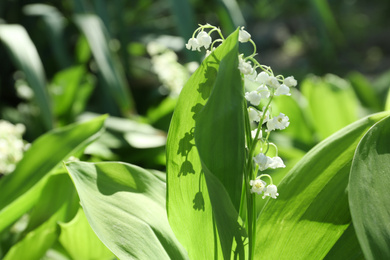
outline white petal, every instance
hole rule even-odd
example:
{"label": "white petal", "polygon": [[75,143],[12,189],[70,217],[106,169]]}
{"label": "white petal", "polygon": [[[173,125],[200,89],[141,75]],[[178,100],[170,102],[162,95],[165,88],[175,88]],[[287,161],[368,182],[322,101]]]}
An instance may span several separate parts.
{"label": "white petal", "polygon": [[243,42],[241,43],[247,42],[251,39],[251,35],[246,31],[245,32],[244,27],[241,27],[240,31],[239,32],[239,42]]}
{"label": "white petal", "polygon": [[275,96],[284,95],[290,96],[292,94],[288,93],[290,92],[290,88],[284,84],[283,84],[279,86],[275,92]]}
{"label": "white petal", "polygon": [[261,99],[261,95],[259,94],[255,91],[250,91],[252,92],[247,92],[245,93],[245,97],[249,102],[255,106],[258,106],[260,103]]}

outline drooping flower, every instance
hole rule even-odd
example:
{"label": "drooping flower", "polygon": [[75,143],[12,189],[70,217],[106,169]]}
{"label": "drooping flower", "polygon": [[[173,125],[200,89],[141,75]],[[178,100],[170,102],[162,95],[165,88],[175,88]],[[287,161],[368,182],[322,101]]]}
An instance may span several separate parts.
{"label": "drooping flower", "polygon": [[209,34],[204,31],[201,31],[197,36],[197,40],[199,44],[200,47],[205,47],[203,48],[208,49],[212,41],[212,39]]}
{"label": "drooping flower", "polygon": [[239,64],[238,68],[242,74],[247,75],[252,74],[254,69],[253,68],[250,62],[246,62],[243,58],[243,54],[239,55]]}
{"label": "drooping flower", "polygon": [[276,186],[272,184],[270,185],[269,185],[265,188],[263,197],[262,197],[263,199],[268,196],[269,196],[274,199],[276,199],[279,194],[278,192],[277,194],[277,186]]}
{"label": "drooping flower", "polygon": [[268,82],[270,77],[269,74],[263,71],[259,73],[256,79],[256,80],[258,83],[266,85]]}
{"label": "drooping flower", "polygon": [[269,166],[270,161],[270,157],[266,156],[264,153],[260,153],[256,155],[253,159],[259,166],[259,170],[262,171],[266,170]]}
{"label": "drooping flower", "polygon": [[248,110],[248,114],[250,122],[259,122],[260,120],[260,111],[259,111],[256,109],[252,107],[249,107]]}
{"label": "drooping flower", "polygon": [[260,194],[263,192],[266,187],[266,182],[263,181],[259,179],[255,179],[257,180],[250,180],[249,184],[253,187],[250,190],[251,193],[255,193]]}
{"label": "drooping flower", "polygon": [[272,158],[269,158],[269,163],[268,167],[273,169],[280,168],[284,168],[286,167],[283,161],[280,157],[276,156]]}
{"label": "drooping flower", "polygon": [[249,41],[251,39],[251,35],[245,30],[244,31],[244,27],[240,27],[242,28],[239,31],[239,42],[240,42],[244,43]]}
{"label": "drooping flower", "polygon": [[285,95],[289,96],[291,95],[290,90],[290,88],[284,84],[281,84],[276,90],[274,94],[276,96]]}
{"label": "drooping flower", "polygon": [[260,104],[261,98],[262,97],[261,94],[260,94],[256,91],[252,91],[250,92],[246,92],[245,95],[246,100],[249,101],[252,105],[257,106]]}
{"label": "drooping flower", "polygon": [[259,86],[256,91],[260,94],[262,98],[269,98],[270,94],[269,89],[263,84]]}
{"label": "drooping flower", "polygon": [[[257,129],[255,129],[251,131],[252,140],[253,139],[256,137]],[[261,139],[262,137],[262,130],[258,130],[260,131],[258,137],[258,139]]]}
{"label": "drooping flower", "polygon": [[191,38],[188,40],[188,44],[187,42],[186,47],[188,50],[195,51],[195,50],[200,51],[200,48],[201,46],[196,38]]}
{"label": "drooping flower", "polygon": [[280,84],[277,78],[273,76],[270,76],[267,83],[268,83],[267,85],[271,88],[278,89],[280,85]]}
{"label": "drooping flower", "polygon": [[285,115],[282,113],[281,112],[278,116],[271,119],[267,122],[267,129],[268,131],[272,131],[277,129],[282,130],[286,128],[289,124],[289,118]]}
{"label": "drooping flower", "polygon": [[293,76],[290,76],[284,79],[284,84],[289,87],[295,87],[297,84],[297,82]]}

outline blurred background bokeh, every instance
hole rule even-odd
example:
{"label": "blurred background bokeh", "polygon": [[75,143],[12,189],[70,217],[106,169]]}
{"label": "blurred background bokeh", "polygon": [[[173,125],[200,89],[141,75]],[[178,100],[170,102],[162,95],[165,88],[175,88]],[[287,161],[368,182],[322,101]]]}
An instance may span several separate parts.
{"label": "blurred background bokeh", "polygon": [[[305,110],[311,110],[301,118],[307,127],[298,126],[286,133],[292,138],[293,147],[306,152],[316,143],[335,131],[365,115],[385,109],[386,96],[390,85],[390,2],[379,0],[368,1],[346,0],[341,1],[309,0],[286,1],[282,0],[213,0],[209,1],[179,0],[88,0],[35,1],[31,0],[1,0],[0,8],[0,118],[15,124],[21,123],[25,126],[24,139],[30,143],[48,130],[99,114],[107,113],[111,115],[104,138],[86,150],[93,160],[122,160],[148,167],[164,169],[165,161],[165,138],[178,93],[203,58],[205,53],[192,53],[183,47],[199,24],[209,23],[220,27],[226,36],[241,25],[250,33],[258,48],[258,60],[263,64],[271,66],[276,74],[293,75],[299,82],[298,89],[302,90],[303,97],[295,92],[294,105],[290,106],[283,101],[275,101],[290,110],[294,109],[296,124],[300,124],[299,113]],[[242,52],[250,54],[252,46],[248,44],[239,47]]]}

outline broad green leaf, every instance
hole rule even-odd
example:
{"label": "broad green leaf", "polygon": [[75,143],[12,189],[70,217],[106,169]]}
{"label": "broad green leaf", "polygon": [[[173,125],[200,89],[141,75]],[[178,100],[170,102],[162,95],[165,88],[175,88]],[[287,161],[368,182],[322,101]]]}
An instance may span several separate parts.
{"label": "broad green leaf", "polygon": [[302,158],[281,182],[278,188],[279,196],[276,200],[269,200],[260,215],[257,222],[257,228],[256,255],[265,259],[290,259],[292,255],[297,259],[323,259],[351,224],[351,217],[349,211],[347,192],[348,180],[354,152],[361,138],[372,125],[390,114],[388,113],[380,113],[362,119],[342,129],[316,146]]}
{"label": "broad green leaf", "polygon": [[60,223],[61,231],[59,238],[59,240],[64,248],[65,248],[72,258],[76,260],[85,260],[102,259],[100,260],[108,259],[112,259],[115,257],[112,253],[99,239],[93,231],[90,226],[88,222],[82,209],[80,208],[76,216],[71,222],[67,223]]}
{"label": "broad green leaf", "polygon": [[134,105],[124,73],[118,59],[114,55],[109,48],[105,27],[101,21],[96,15],[88,14],[80,14],[75,16],[75,20],[76,24],[87,38],[89,44],[97,65],[107,88],[123,113],[128,114],[130,110],[134,109]]}
{"label": "broad green leaf", "polygon": [[64,160],[75,152],[86,147],[90,143],[97,138],[103,128],[104,121],[106,117],[105,115],[86,122],[73,124],[65,127],[53,130],[42,136],[35,141],[24,155],[23,159],[18,163],[14,172],[0,179],[0,188],[2,195],[0,198],[0,206],[1,212],[10,203],[26,192],[36,184],[55,167],[63,160]]}
{"label": "broad green leaf", "polygon": [[312,77],[306,79],[301,85],[302,94],[305,96],[308,101],[310,114],[312,118],[313,124],[320,140],[324,139],[344,127],[354,122],[358,119],[357,115],[358,109],[357,99],[351,86],[344,80],[334,75],[328,74],[324,78]]}
{"label": "broad green leaf", "polygon": [[236,37],[236,41],[231,43],[230,49],[222,59],[219,64],[219,68],[212,92],[207,102],[203,108],[198,114],[196,119],[194,135],[205,178],[220,239],[224,258],[229,260],[232,250],[233,237],[240,248],[244,249],[241,240],[240,226],[237,222],[242,188],[242,176],[245,164],[245,149],[244,110],[244,96],[241,76],[238,67],[238,30],[230,37]]}
{"label": "broad green leaf", "polygon": [[[227,38],[213,53],[206,58],[181,91],[171,123],[168,136],[167,145],[167,208],[169,221],[178,239],[188,251],[190,259],[200,259],[223,258],[217,227],[214,222],[215,218],[209,197],[209,193],[195,141],[194,133],[196,121],[215,87],[218,75],[220,61],[236,46],[237,40],[236,33]],[[225,129],[224,133],[214,133],[222,136],[228,131],[238,131],[234,125],[233,129]],[[217,182],[208,184],[217,186],[222,183],[216,178],[208,178]],[[225,188],[216,192],[226,193],[226,199],[231,196]],[[238,92],[243,90],[237,85]],[[237,108],[239,113],[242,108]],[[234,141],[236,145],[239,141]],[[229,109],[225,107],[220,109]]]}
{"label": "broad green leaf", "polygon": [[52,110],[46,87],[46,81],[44,69],[35,46],[29,37],[25,29],[19,25],[12,25],[0,24],[0,39],[5,45],[9,52],[12,59],[15,63],[16,67],[24,72],[27,81],[34,92],[36,102],[40,110],[40,114],[44,125],[47,130],[52,129],[53,125]]}
{"label": "broad green leaf", "polygon": [[65,164],[72,178],[78,192],[83,209],[90,225],[102,242],[120,259],[187,259],[186,253],[175,237],[168,223],[165,207],[165,197],[166,191],[164,182],[153,174],[139,167],[128,164],[113,162],[92,163],[78,162],[72,162]]}
{"label": "broad green leaf", "polygon": [[390,193],[389,189],[390,177],[390,117],[387,117],[373,126],[360,141],[355,154],[351,170],[349,185],[349,201],[352,218],[358,239],[366,259],[390,259],[390,228],[389,224],[390,216]]}

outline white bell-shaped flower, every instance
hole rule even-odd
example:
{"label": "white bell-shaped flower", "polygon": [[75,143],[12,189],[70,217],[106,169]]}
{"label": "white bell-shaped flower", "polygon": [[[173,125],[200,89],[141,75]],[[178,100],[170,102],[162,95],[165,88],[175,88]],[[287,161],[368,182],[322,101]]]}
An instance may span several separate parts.
{"label": "white bell-shaped flower", "polygon": [[239,42],[243,42],[241,43],[247,42],[251,39],[251,35],[245,30],[244,31],[244,27],[240,27],[242,28],[239,31]]}
{"label": "white bell-shaped flower", "polygon": [[263,84],[259,86],[256,91],[260,94],[262,98],[269,98],[270,94],[270,92],[268,88]]}
{"label": "white bell-shaped flower", "polygon": [[277,186],[276,186],[272,184],[273,185],[269,185],[265,188],[263,197],[262,197],[263,199],[268,196],[270,196],[272,198],[276,199],[279,194],[278,192],[277,194]]}
{"label": "white bell-shaped flower", "polygon": [[295,87],[297,84],[297,82],[293,76],[290,76],[284,79],[284,84],[289,87]]}
{"label": "white bell-shaped flower", "polygon": [[259,122],[260,120],[260,111],[259,111],[256,109],[252,107],[249,107],[248,110],[248,114],[250,122]]}
{"label": "white bell-shaped flower", "polygon": [[[252,140],[253,139],[256,137],[257,129],[255,129],[251,131]],[[262,137],[262,130],[258,130],[260,131],[258,137],[258,139],[261,139]]]}
{"label": "white bell-shaped flower", "polygon": [[201,31],[197,36],[197,40],[198,42],[200,47],[202,47],[202,46],[206,49],[208,49],[212,41],[212,39],[209,34],[204,31]]}
{"label": "white bell-shaped flower", "polygon": [[269,74],[263,71],[259,73],[256,79],[256,81],[262,85],[264,84],[265,86],[268,82],[270,77]]}
{"label": "white bell-shaped flower", "polygon": [[262,153],[260,153],[254,157],[253,156],[253,160],[259,165],[259,170],[262,171],[266,170],[269,166],[270,161],[270,157],[269,157]]}
{"label": "white bell-shaped flower", "polygon": [[243,58],[243,54],[239,55],[239,64],[238,68],[242,74],[247,75],[252,74],[254,69],[253,68],[250,62],[246,62]]}
{"label": "white bell-shaped flower", "polygon": [[259,179],[255,179],[257,180],[250,180],[249,184],[253,187],[250,190],[251,193],[255,193],[260,194],[265,190],[266,186],[266,182],[263,181]]}
{"label": "white bell-shaped flower", "polygon": [[285,95],[289,96],[291,95],[290,90],[290,88],[284,84],[283,84],[279,86],[276,90],[274,94],[276,96]]}
{"label": "white bell-shaped flower", "polygon": [[277,157],[270,158],[269,161],[269,168],[275,169],[278,168],[284,168],[286,167],[283,161],[280,157],[276,156]]}
{"label": "white bell-shaped flower", "polygon": [[281,112],[278,116],[271,119],[267,122],[267,131],[272,131],[278,129],[278,130],[282,130],[286,128],[289,124],[289,118],[285,115],[282,113]]}
{"label": "white bell-shaped flower", "polygon": [[246,100],[250,102],[252,105],[257,106],[259,105],[262,97],[261,94],[260,94],[256,91],[252,91],[250,92],[246,92],[245,95]]}
{"label": "white bell-shaped flower", "polygon": [[200,51],[200,47],[201,47],[197,39],[195,38],[191,38],[188,40],[188,44],[187,42],[186,47],[188,50],[195,51],[195,50]]}

